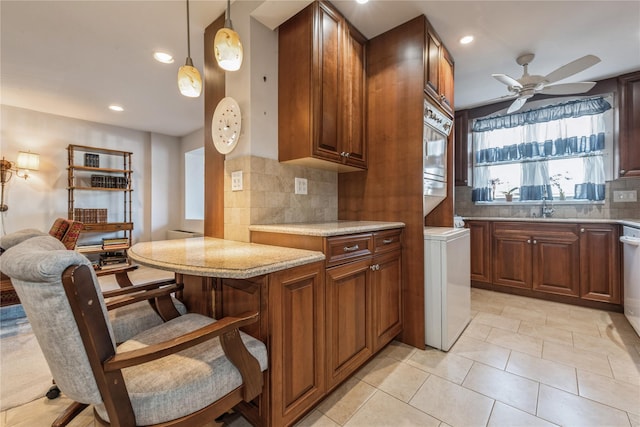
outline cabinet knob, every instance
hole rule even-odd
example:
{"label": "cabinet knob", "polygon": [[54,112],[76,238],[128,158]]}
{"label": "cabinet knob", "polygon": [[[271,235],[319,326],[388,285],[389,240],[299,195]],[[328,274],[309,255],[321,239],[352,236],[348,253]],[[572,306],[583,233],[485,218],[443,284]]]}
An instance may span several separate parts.
{"label": "cabinet knob", "polygon": [[527,242],[529,244],[531,244],[531,239],[528,239]]}
{"label": "cabinet knob", "polygon": [[627,171],[623,169],[619,171],[619,173],[621,176],[625,174],[626,172]]}
{"label": "cabinet knob", "polygon": [[582,233],[586,232],[585,231],[585,228],[581,228],[580,231]]}
{"label": "cabinet knob", "polygon": [[345,155],[345,157],[349,158],[350,157],[350,153],[348,152],[346,152]]}
{"label": "cabinet knob", "polygon": [[344,252],[351,252],[355,251],[359,249],[359,245],[357,243],[356,245],[350,246],[345,246],[343,249]]}
{"label": "cabinet knob", "polygon": [[537,244],[537,240],[533,240],[533,244]]}

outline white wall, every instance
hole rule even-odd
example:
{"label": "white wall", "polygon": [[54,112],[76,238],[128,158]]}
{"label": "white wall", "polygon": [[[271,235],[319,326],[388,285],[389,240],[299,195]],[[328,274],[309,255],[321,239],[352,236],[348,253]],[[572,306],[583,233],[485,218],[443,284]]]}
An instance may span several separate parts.
{"label": "white wall", "polygon": [[204,127],[190,134],[185,136],[181,139],[180,184],[180,214],[179,229],[184,230],[202,233],[204,232],[204,220],[189,220],[185,219],[185,213],[184,208],[185,204],[184,197],[184,178],[185,174],[184,165],[184,157],[187,152],[200,148],[204,146]]}
{"label": "white wall", "polygon": [[[179,219],[171,209],[175,209],[175,193],[181,194],[180,187],[171,177],[171,170],[178,168],[176,161],[180,155],[180,142],[176,138],[53,115],[1,105],[0,155],[11,161],[16,161],[18,151],[30,150],[40,154],[40,170],[36,172],[26,181],[14,176],[5,188],[5,202],[9,207],[8,211],[0,214],[4,228],[0,232],[9,233],[25,228],[36,228],[47,231],[56,217],[67,217],[68,198],[67,191],[67,146],[71,144],[100,147],[133,152],[132,161],[133,172],[132,217],[134,224],[133,241],[145,241],[157,236],[164,238],[167,229],[177,228]],[[110,212],[121,210],[121,205],[109,207]]]}

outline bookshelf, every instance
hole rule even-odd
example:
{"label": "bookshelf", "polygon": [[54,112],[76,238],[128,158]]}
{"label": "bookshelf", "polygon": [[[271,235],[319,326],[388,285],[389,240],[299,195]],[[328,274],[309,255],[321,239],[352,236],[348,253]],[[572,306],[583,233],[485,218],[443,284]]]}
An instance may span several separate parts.
{"label": "bookshelf", "polygon": [[84,224],[76,251],[85,255],[92,261],[96,269],[118,268],[129,264],[126,251],[131,246],[131,233],[133,229],[132,214],[132,173],[131,152],[78,145],[68,145],[68,218],[79,221]]}

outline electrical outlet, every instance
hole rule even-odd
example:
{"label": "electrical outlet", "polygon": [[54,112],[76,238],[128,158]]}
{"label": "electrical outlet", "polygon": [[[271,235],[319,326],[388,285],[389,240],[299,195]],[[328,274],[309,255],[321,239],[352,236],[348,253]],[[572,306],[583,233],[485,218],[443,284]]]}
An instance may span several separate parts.
{"label": "electrical outlet", "polygon": [[236,171],[232,172],[231,177],[231,190],[234,191],[242,191],[243,189],[243,173],[241,169],[240,171]]}
{"label": "electrical outlet", "polygon": [[637,191],[635,190],[629,190],[627,191],[615,191],[613,192],[614,198],[613,196],[614,202],[636,202],[637,200]]}
{"label": "electrical outlet", "polygon": [[295,180],[295,194],[307,195],[307,179],[303,178],[300,178],[296,177]]}

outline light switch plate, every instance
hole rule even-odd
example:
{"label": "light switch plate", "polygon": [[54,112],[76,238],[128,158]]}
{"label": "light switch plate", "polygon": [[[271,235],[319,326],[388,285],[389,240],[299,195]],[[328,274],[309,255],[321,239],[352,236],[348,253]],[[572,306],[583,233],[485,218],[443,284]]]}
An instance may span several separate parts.
{"label": "light switch plate", "polygon": [[307,179],[303,178],[300,178],[296,177],[295,180],[295,194],[307,195]]}
{"label": "light switch plate", "polygon": [[231,177],[231,190],[234,191],[239,191],[243,190],[243,173],[241,169],[240,171],[236,171],[232,172]]}
{"label": "light switch plate", "polygon": [[626,191],[615,191],[613,192],[613,196],[614,202],[636,202],[637,200],[637,191],[635,190],[628,190]]}

